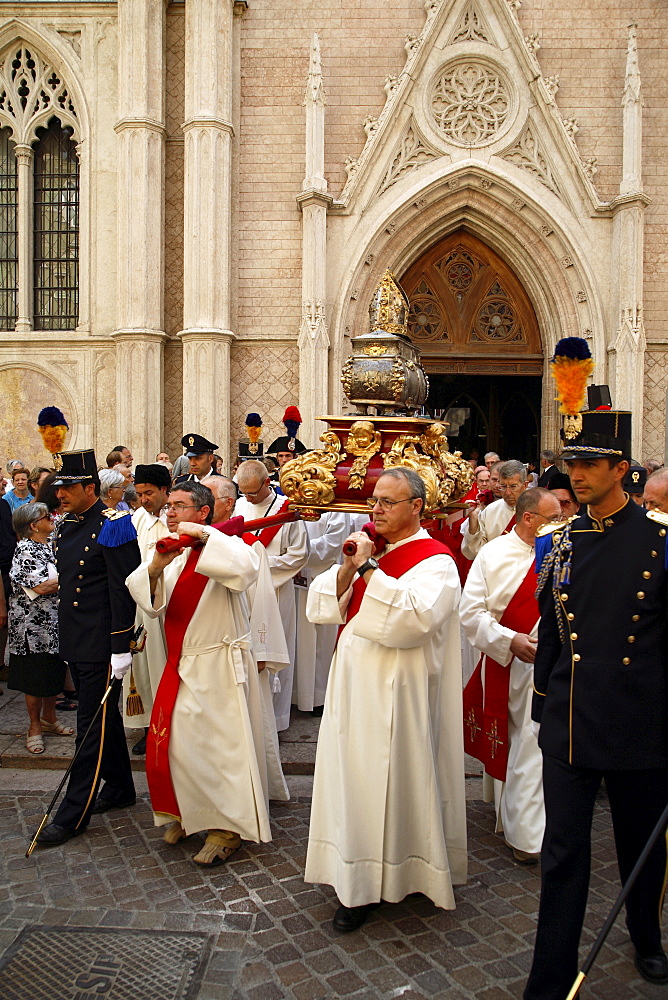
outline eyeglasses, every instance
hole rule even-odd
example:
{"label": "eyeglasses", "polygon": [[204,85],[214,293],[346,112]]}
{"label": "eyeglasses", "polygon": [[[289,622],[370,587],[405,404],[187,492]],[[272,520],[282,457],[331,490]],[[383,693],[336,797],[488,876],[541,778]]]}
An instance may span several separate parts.
{"label": "eyeglasses", "polygon": [[414,496],[395,501],[373,497],[367,499],[366,502],[369,508],[372,509],[377,505],[385,512],[390,512],[395,505],[404,502],[409,502],[418,498]]}
{"label": "eyeglasses", "polygon": [[173,504],[167,503],[166,508],[168,511],[181,512],[187,509],[199,509],[194,505],[189,505],[182,503],[178,502]]}
{"label": "eyeglasses", "polygon": [[240,490],[241,495],[245,497],[249,497],[256,496],[261,493],[263,489],[266,484],[266,480],[260,488],[255,491],[246,491]]}
{"label": "eyeglasses", "polygon": [[524,483],[519,483],[517,484],[500,484],[498,488],[502,491],[516,492],[522,490]]}
{"label": "eyeglasses", "polygon": [[568,499],[566,500],[558,500],[559,503],[562,508],[567,508],[573,505],[578,505],[577,501]]}

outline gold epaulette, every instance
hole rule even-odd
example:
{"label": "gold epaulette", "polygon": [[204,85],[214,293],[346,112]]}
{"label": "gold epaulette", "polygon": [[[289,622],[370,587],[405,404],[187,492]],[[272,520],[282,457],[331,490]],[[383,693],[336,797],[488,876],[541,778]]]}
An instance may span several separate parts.
{"label": "gold epaulette", "polygon": [[110,520],[114,520],[120,518],[130,515],[130,511],[117,510],[112,508],[107,508],[102,511],[103,516],[104,516]]}
{"label": "gold epaulette", "polygon": [[576,514],[564,521],[558,522],[549,522],[541,526],[536,533],[536,537],[541,537],[562,530],[579,515]]}
{"label": "gold epaulette", "polygon": [[645,515],[652,520],[664,526],[668,526],[668,513],[658,510],[648,510]]}

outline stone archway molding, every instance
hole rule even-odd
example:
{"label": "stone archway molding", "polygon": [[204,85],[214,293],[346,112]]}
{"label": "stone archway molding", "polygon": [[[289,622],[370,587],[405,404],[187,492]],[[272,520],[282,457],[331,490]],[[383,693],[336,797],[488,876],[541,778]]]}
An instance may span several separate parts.
{"label": "stone archway molding", "polygon": [[[503,175],[492,173],[486,164],[472,162],[432,178],[421,188],[409,187],[398,204],[395,197],[393,209],[381,199],[354,224],[337,257],[349,265],[338,281],[339,295],[332,308],[332,399],[339,399],[338,375],[347,350],[346,338],[367,328],[369,302],[386,266],[400,274],[435,242],[462,227],[488,244],[514,271],[530,297],[538,319],[545,358],[545,372],[556,343],[562,336],[584,336],[590,341],[597,364],[596,380],[605,383],[607,359],[603,308],[596,280],[588,260],[595,250],[575,218],[566,217],[562,203],[557,217],[557,200],[546,194],[545,204],[539,204],[530,190],[522,188]],[[558,445],[559,417],[550,378],[543,379],[543,448]]]}

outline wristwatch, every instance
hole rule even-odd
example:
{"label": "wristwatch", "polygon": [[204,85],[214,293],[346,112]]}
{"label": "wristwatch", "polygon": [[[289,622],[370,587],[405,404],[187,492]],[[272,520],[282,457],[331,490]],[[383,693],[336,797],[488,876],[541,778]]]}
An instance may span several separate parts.
{"label": "wristwatch", "polygon": [[370,556],[357,570],[358,575],[362,578],[366,572],[370,569],[377,569],[379,565],[378,561],[374,558]]}

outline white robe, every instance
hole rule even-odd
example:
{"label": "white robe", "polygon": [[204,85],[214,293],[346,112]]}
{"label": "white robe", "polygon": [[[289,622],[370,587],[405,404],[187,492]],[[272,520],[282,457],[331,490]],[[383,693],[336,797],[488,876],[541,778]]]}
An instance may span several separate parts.
{"label": "white robe", "polygon": [[501,535],[515,514],[515,508],[510,506],[503,498],[493,502],[478,512],[479,529],[474,535],[469,532],[469,520],[468,517],[462,526],[463,540],[461,550],[466,558],[473,560],[487,542]]}
{"label": "white robe", "polygon": [[[504,832],[505,838],[512,847],[531,853],[540,853],[545,824],[542,782],[542,755],[531,726],[531,706],[533,690],[533,665],[512,656],[510,644],[516,632],[498,624],[507,606],[524,579],[534,559],[534,547],[522,541],[515,530],[486,544],[474,562],[465,585],[460,603],[460,620],[466,636],[475,648],[510,669],[509,707],[508,720],[509,754],[506,783],[493,779],[494,798],[497,816],[497,832]],[[538,624],[537,620],[529,635],[536,636]]]}
{"label": "white robe", "polygon": [[312,624],[306,616],[307,592],[312,580],[340,560],[342,544],[348,534],[348,519],[344,513],[326,512],[315,522],[305,522],[309,543],[308,561],[295,581],[297,617],[297,634],[292,699],[301,711],[306,712],[324,704],[327,682],[338,629],[334,624]]}
{"label": "white robe", "polygon": [[[298,521],[283,525],[265,549],[267,555],[281,615],[290,662],[282,672],[280,680],[280,690],[275,691],[273,698],[277,728],[279,732],[289,727],[296,640],[296,602],[293,578],[301,571],[308,557],[308,540],[304,522]],[[242,516],[249,521],[277,513],[285,498],[272,492],[267,499],[258,504],[253,504],[242,496],[236,502],[234,514]]]}
{"label": "white robe", "polygon": [[[255,551],[242,540],[213,531],[201,552],[196,571],[209,578],[185,634],[178,670],[180,682],[173,712],[169,753],[170,770],[183,828],[187,834],[210,829],[228,830],[255,842],[271,840],[268,809],[267,738],[264,713],[256,660],[251,647],[250,613],[245,592],[257,579],[261,560]],[[151,599],[148,563],[143,563],[125,581],[133,597],[150,617],[162,616],[190,553],[186,551],[167,566],[158,582],[153,603]],[[170,822],[169,816],[155,815],[156,826]]]}
{"label": "white robe", "polygon": [[[412,892],[422,892],[442,908],[455,908],[453,885],[465,883],[467,871],[461,676],[457,606],[461,588],[456,567],[450,556],[438,555],[422,561],[397,580],[377,569],[372,575],[358,614],[344,627],[333,659],[318,743],[305,879],[310,882],[332,884],[344,906],[355,906],[383,900],[397,902]],[[309,591],[307,614],[316,623],[343,623],[352,588],[336,600],[337,565],[315,579]],[[429,536],[424,529],[397,545]]]}
{"label": "white robe", "polygon": [[[144,711],[141,715],[128,716],[126,711],[127,699],[130,689],[130,671],[126,674],[123,683],[123,695],[122,699],[124,725],[130,728],[144,728],[149,726],[154,697],[160,681],[166,660],[166,648],[163,621],[148,616],[138,607],[134,626],[143,625],[146,630],[146,640],[144,650],[134,655],[132,661],[132,673],[137,691],[143,703]],[[169,533],[166,523],[140,506],[132,515],[132,520],[137,532],[137,538],[142,562],[152,560],[156,542]]]}

